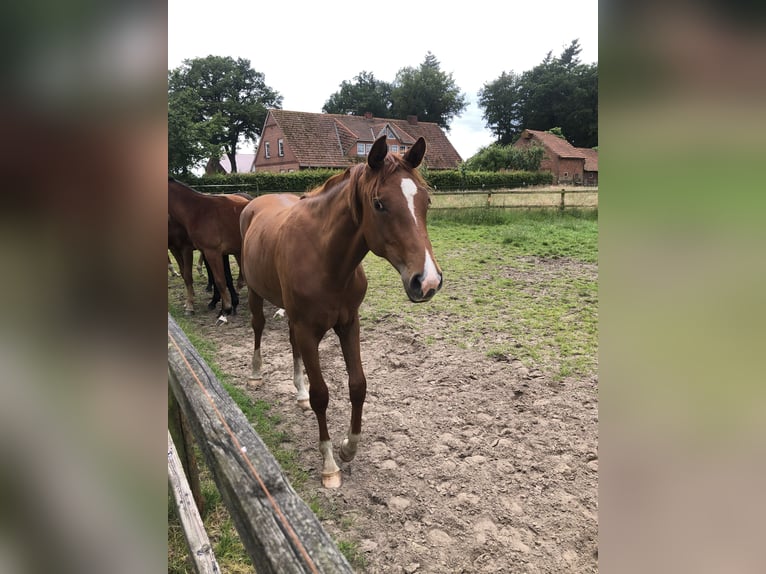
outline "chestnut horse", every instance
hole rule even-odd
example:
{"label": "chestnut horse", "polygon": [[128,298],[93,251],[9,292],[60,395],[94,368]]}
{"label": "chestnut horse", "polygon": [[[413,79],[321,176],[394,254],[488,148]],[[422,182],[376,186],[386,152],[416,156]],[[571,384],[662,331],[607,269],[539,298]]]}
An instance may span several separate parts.
{"label": "chestnut horse", "polygon": [[239,230],[239,216],[250,200],[237,194],[209,195],[201,193],[169,176],[168,181],[169,248],[179,262],[186,289],[186,297],[185,312],[194,312],[194,295],[192,279],[192,258],[193,248],[201,251],[208,265],[216,288],[221,298],[221,313],[218,319],[218,324],[227,322],[227,315],[237,311],[238,297],[235,290],[227,290],[227,283],[231,283],[230,274],[227,282],[225,268],[228,261],[228,255],[234,255],[239,262],[241,251],[241,236]]}
{"label": "chestnut horse", "polygon": [[[388,260],[400,275],[408,298],[414,302],[428,301],[442,286],[442,273],[434,258],[426,227],[426,213],[430,201],[427,186],[417,170],[425,153],[425,140],[421,137],[403,157],[387,153],[386,137],[380,137],[373,145],[365,163],[360,163],[333,177],[301,198],[287,194],[267,195],[256,198],[242,212],[240,225],[243,239],[242,266],[247,286],[254,338],[251,379],[261,379],[261,361],[260,343],[264,326],[263,299],[285,310],[288,318],[298,405],[304,409],[313,408],[319,427],[319,449],[323,459],[322,482],[326,488],[338,488],[341,483],[341,474],[333,456],[333,449],[327,426],[328,389],[320,368],[318,344],[331,327],[338,336],[346,365],[351,406],[351,426],[339,449],[340,459],[348,462],[354,458],[361,435],[362,413],[366,392],[366,381],[360,356],[359,309],[367,290],[367,281],[361,262],[369,251]],[[309,380],[309,391],[305,387],[301,359]]]}

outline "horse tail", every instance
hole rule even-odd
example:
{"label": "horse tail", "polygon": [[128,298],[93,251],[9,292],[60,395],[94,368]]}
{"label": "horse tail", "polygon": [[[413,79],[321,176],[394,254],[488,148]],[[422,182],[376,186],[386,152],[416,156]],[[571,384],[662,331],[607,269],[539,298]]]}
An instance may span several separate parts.
{"label": "horse tail", "polygon": [[244,237],[252,219],[253,215],[253,210],[251,204],[247,204],[242,211],[240,215],[240,232],[241,238],[244,242]]}

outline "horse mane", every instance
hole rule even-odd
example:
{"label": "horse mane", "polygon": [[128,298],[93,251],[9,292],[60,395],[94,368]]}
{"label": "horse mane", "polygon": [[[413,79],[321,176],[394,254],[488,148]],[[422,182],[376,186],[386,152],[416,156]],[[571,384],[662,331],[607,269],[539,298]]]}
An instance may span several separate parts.
{"label": "horse mane", "polygon": [[374,171],[369,168],[366,162],[358,164],[348,168],[342,173],[334,175],[322,184],[305,193],[301,199],[317,197],[339,188],[344,181],[348,180],[342,191],[345,193],[347,204],[351,212],[353,221],[358,224],[359,214],[359,207],[357,199],[365,200],[370,206],[376,197],[375,192],[384,180],[400,168],[408,171],[413,179],[419,187],[428,187],[418,170],[411,167],[400,157],[395,154],[389,153],[385,156],[382,168]]}

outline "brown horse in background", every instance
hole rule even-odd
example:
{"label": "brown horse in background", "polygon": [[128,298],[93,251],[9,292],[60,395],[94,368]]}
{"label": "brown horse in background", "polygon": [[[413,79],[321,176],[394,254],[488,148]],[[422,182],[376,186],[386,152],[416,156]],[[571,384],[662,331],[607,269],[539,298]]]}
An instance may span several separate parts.
{"label": "brown horse in background", "polygon": [[[361,263],[369,251],[388,260],[400,275],[407,295],[414,302],[428,301],[442,286],[442,274],[434,258],[426,227],[426,213],[430,201],[427,186],[416,169],[425,154],[425,141],[421,137],[403,157],[387,153],[386,137],[381,137],[373,145],[365,163],[351,167],[301,198],[286,194],[261,196],[253,200],[241,214],[241,231],[243,239],[242,267],[247,284],[254,334],[252,378],[261,379],[261,337],[264,326],[263,299],[285,309],[288,318],[298,404],[305,409],[312,407],[319,425],[320,452],[323,459],[322,480],[324,487],[337,488],[341,483],[340,470],[335,462],[326,419],[329,394],[320,367],[318,345],[325,333],[332,328],[339,338],[348,374],[349,395],[352,406],[350,429],[339,450],[340,459],[350,461],[354,458],[361,435],[362,413],[366,392],[366,381],[360,356],[359,308],[366,294],[367,282]],[[309,379],[309,392],[305,388],[301,359]]]}
{"label": "brown horse in background", "polygon": [[[231,283],[230,274],[227,282],[226,264],[230,255],[234,255],[239,263],[241,251],[241,236],[239,230],[239,216],[250,200],[237,194],[209,195],[201,193],[169,176],[168,180],[169,248],[178,261],[186,288],[186,298],[185,311],[194,312],[194,295],[192,278],[193,260],[193,250],[198,249],[204,256],[212,276],[215,287],[220,295],[222,308],[217,323],[225,323],[229,314],[236,312],[238,297]],[[227,283],[232,287],[231,292],[227,287]],[[215,295],[212,303],[215,307]]]}

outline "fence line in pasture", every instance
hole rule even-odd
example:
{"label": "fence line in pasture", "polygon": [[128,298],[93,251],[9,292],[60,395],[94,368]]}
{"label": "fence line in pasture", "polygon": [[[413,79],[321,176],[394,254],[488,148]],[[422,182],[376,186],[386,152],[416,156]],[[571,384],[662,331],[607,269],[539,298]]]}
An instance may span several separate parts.
{"label": "fence line in pasture", "polygon": [[[439,190],[432,193],[432,209],[457,209],[483,207],[490,208],[541,208],[545,209],[556,208],[563,210],[567,208],[593,208],[598,207],[598,188],[564,187],[552,188],[533,188],[513,189],[497,188],[454,190],[445,191]],[[579,201],[566,200],[566,195],[582,196]],[[547,201],[549,197],[556,196],[554,201]]]}
{"label": "fence line in pasture", "polygon": [[[432,194],[432,209],[454,209],[482,207],[497,208],[557,208],[561,210],[568,208],[598,208],[598,187],[566,186],[527,187],[514,189],[490,186],[479,189],[463,189],[459,188],[434,190]],[[258,189],[256,184],[210,184],[195,186],[199,191],[208,192],[218,191],[224,193],[239,192],[243,191],[260,195],[274,193],[286,193],[276,190],[268,190]],[[583,196],[581,201],[567,201],[567,196]],[[558,196],[556,201],[545,202],[546,196]],[[528,203],[529,198],[538,203]],[[479,197],[483,195],[486,199],[482,201]],[[286,192],[300,194],[301,192]],[[505,201],[507,196],[511,201]]]}
{"label": "fence line in pasture", "polygon": [[242,412],[231,398],[172,317],[168,314],[168,344],[169,386],[194,439],[199,446],[247,552],[259,573],[352,573],[351,567],[313,513],[297,494],[282,472],[280,467]]}

